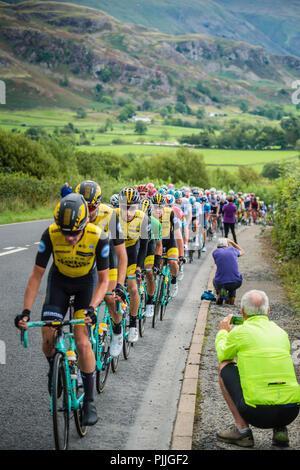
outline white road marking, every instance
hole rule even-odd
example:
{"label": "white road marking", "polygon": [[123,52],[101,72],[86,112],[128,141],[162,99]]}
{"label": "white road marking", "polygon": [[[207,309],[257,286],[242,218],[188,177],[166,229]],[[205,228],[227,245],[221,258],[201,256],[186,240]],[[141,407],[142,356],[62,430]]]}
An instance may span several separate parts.
{"label": "white road marking", "polygon": [[25,248],[19,247],[21,248],[18,248],[4,252],[0,253],[0,256],[2,256],[14,253],[21,251],[27,250],[29,248],[23,247]]}

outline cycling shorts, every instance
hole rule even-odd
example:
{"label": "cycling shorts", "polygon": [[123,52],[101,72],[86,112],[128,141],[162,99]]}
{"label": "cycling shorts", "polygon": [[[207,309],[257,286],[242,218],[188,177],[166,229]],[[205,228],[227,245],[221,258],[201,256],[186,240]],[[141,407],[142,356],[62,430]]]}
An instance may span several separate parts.
{"label": "cycling shorts", "polygon": [[110,240],[110,244],[109,263],[109,281],[115,281],[117,280],[118,272],[117,268],[118,264],[117,256],[115,250],[112,240]]}
{"label": "cycling shorts", "polygon": [[167,256],[170,257],[178,257],[179,253],[177,246],[177,243],[175,238],[171,238],[169,239],[163,239],[163,251],[166,252]]}
{"label": "cycling shorts", "polygon": [[216,207],[212,206],[211,209],[211,214],[213,215],[217,215],[217,209],[218,209],[216,205]]}
{"label": "cycling shorts", "polygon": [[126,247],[127,255],[128,259],[127,272],[127,276],[135,274],[137,266],[138,253],[139,247],[139,243],[135,243],[137,244]]}
{"label": "cycling shorts", "polygon": [[94,278],[96,270],[91,271],[88,275],[76,278],[70,278],[62,275],[53,264],[49,271],[47,285],[46,293],[41,316],[42,321],[52,320],[62,321],[67,313],[71,296],[74,296],[74,318],[85,318],[83,311],[89,307],[94,288]]}
{"label": "cycling shorts", "polygon": [[156,248],[156,243],[155,239],[153,239],[148,242],[148,245],[146,257],[144,262],[144,266],[151,265],[155,264],[154,263],[154,256]]}

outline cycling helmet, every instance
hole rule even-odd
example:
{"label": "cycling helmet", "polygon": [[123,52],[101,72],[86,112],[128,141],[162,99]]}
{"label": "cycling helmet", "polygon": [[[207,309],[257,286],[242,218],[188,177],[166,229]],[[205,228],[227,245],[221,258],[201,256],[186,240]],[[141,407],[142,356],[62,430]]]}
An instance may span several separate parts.
{"label": "cycling helmet", "polygon": [[180,191],[175,191],[174,196],[176,201],[177,200],[182,198],[182,192]]}
{"label": "cycling helmet", "polygon": [[119,207],[119,195],[117,194],[113,194],[110,199],[110,204],[114,207]]}
{"label": "cycling helmet", "polygon": [[204,196],[200,197],[201,204],[202,203],[207,203],[208,201],[208,200],[207,196]]}
{"label": "cycling helmet", "polygon": [[152,203],[150,199],[147,198],[142,201],[141,208],[144,213],[148,213],[147,214],[149,218],[152,214],[153,208]]}
{"label": "cycling helmet", "polygon": [[150,192],[154,192],[153,191],[155,187],[153,183],[148,183],[146,187],[148,188],[146,189]]}
{"label": "cycling helmet", "polygon": [[146,193],[148,191],[147,186],[146,184],[141,184],[137,186],[137,189],[139,193]]}
{"label": "cycling helmet", "polygon": [[83,230],[87,223],[89,214],[87,202],[81,194],[74,193],[70,193],[70,194],[61,199],[61,201],[57,205],[54,212],[54,219],[56,223],[60,228],[63,232],[70,233],[78,231]]}
{"label": "cycling helmet", "polygon": [[190,196],[189,199],[189,203],[192,205],[194,205],[196,201],[196,198],[194,196]]}
{"label": "cycling helmet", "polygon": [[212,187],[212,189],[211,187],[209,191],[210,193],[211,194],[217,193],[216,192],[216,188]]}
{"label": "cycling helmet", "polygon": [[173,205],[175,201],[175,199],[174,195],[170,194],[166,194],[168,195],[165,195],[165,199],[167,204],[169,205]]}
{"label": "cycling helmet", "polygon": [[119,204],[122,205],[126,205],[128,206],[138,204],[141,202],[139,193],[137,189],[133,187],[124,187],[119,194]]}
{"label": "cycling helmet", "polygon": [[102,197],[102,193],[99,184],[94,181],[88,180],[86,180],[77,185],[75,189],[75,193],[81,194],[83,196],[89,206],[90,205],[97,206],[100,202]]}
{"label": "cycling helmet", "polygon": [[151,202],[156,205],[164,205],[166,203],[166,199],[164,195],[160,193],[156,192],[151,198]]}

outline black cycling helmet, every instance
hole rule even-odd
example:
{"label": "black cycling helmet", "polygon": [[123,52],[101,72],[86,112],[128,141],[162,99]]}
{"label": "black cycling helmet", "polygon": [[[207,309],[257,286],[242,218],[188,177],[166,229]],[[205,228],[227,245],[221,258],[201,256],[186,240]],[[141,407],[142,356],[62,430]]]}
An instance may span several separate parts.
{"label": "black cycling helmet", "polygon": [[64,197],[57,205],[54,212],[54,219],[56,223],[60,228],[64,232],[73,232],[83,230],[88,220],[89,212],[87,203],[82,195],[74,193],[70,193],[70,194]]}
{"label": "black cycling helmet", "polygon": [[75,193],[81,194],[89,205],[96,206],[100,203],[102,196],[101,188],[100,188],[99,184],[94,181],[88,180],[86,180],[77,185],[75,189]]}
{"label": "black cycling helmet", "polygon": [[151,202],[155,205],[165,205],[166,203],[166,199],[164,195],[158,192],[151,196]]}
{"label": "black cycling helmet", "polygon": [[140,197],[138,190],[134,187],[124,187],[119,194],[119,204],[122,205],[127,205],[127,206],[139,204],[141,202]]}

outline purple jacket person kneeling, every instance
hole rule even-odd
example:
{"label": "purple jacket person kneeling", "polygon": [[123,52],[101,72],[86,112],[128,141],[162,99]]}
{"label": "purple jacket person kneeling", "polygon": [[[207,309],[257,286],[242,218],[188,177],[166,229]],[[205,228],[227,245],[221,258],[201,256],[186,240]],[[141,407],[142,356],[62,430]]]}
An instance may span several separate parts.
{"label": "purple jacket person kneeling", "polygon": [[213,251],[212,255],[214,259],[217,269],[213,282],[217,295],[216,302],[218,305],[222,304],[221,291],[222,288],[226,289],[229,295],[225,303],[234,304],[236,293],[236,289],[242,285],[242,276],[239,270],[238,261],[238,257],[244,255],[244,250],[240,247],[232,240],[225,238],[218,239],[217,249]]}

